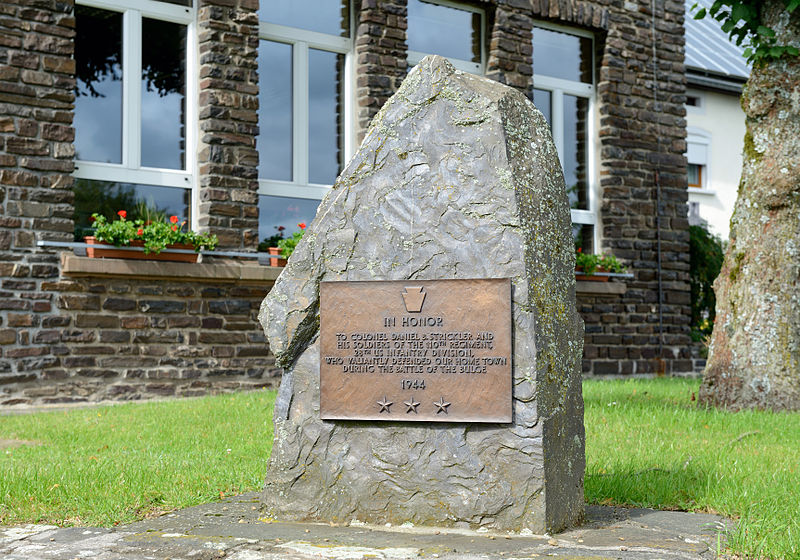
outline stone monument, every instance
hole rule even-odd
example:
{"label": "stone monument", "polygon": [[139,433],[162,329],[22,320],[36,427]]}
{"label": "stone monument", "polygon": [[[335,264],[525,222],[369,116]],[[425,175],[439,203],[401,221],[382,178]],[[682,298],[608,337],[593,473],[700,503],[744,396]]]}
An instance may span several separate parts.
{"label": "stone monument", "polygon": [[[567,196],[559,160],[545,118],[521,93],[498,83],[455,70],[445,59],[432,55],[418,64],[374,119],[359,150],[341,174],[261,308],[260,319],[283,375],[274,411],[275,437],[263,497],[265,515],[277,519],[429,525],[555,532],[577,523],[583,515],[584,438],[580,367],[584,326],[575,309],[574,253]],[[333,368],[336,381],[366,380],[320,405],[320,374]],[[458,416],[482,400],[482,390],[497,400],[486,412]],[[455,358],[442,358],[440,367],[430,362],[437,340]],[[451,398],[444,392],[478,384],[489,374],[497,380]],[[495,290],[499,303],[476,304],[485,290]],[[394,344],[403,342],[420,349],[396,357]],[[362,333],[359,325],[371,317],[382,324]],[[478,283],[448,285],[435,280],[477,279]],[[508,332],[508,369],[499,336]],[[357,292],[336,294],[329,288],[354,287]],[[364,359],[362,349],[373,348],[375,353]],[[496,279],[489,289],[481,280]],[[372,287],[389,290],[382,297]]]}

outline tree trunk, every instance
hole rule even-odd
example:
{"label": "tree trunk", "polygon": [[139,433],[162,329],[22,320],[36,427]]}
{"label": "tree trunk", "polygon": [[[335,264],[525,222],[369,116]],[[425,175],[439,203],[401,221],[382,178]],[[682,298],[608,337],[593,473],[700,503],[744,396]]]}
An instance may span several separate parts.
{"label": "tree trunk", "polygon": [[[701,402],[732,409],[757,408],[780,410],[799,410],[800,403],[800,57],[785,56],[753,68],[741,100],[747,119],[743,171],[731,226],[730,240],[722,270],[714,285],[717,299],[717,311],[708,360],[699,396]],[[764,23],[776,31],[779,44],[800,45],[800,9],[789,17],[781,0],[768,0],[762,5]]]}

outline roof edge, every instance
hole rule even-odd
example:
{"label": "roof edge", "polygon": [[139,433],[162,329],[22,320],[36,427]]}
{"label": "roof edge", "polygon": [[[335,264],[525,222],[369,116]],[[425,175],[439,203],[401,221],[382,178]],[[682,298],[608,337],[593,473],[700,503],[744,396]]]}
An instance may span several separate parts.
{"label": "roof edge", "polygon": [[748,79],[742,77],[717,74],[710,72],[693,69],[687,69],[686,77],[688,85],[741,94],[744,85]]}

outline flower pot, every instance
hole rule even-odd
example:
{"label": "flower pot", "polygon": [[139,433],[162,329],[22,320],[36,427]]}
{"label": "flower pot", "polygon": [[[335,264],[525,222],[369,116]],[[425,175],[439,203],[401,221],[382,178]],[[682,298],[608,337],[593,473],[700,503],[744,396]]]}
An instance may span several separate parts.
{"label": "flower pot", "polygon": [[[609,281],[609,276],[603,275],[596,275],[595,273],[589,274],[581,274],[584,269],[576,267],[575,271],[578,273],[575,277],[577,281],[607,282]],[[604,269],[602,267],[598,267],[594,272],[608,272]]]}
{"label": "flower pot", "polygon": [[270,255],[275,255],[276,257],[270,257],[269,260],[270,266],[283,267],[287,265],[287,259],[278,257],[282,251],[279,247],[268,247],[268,251]]}
{"label": "flower pot", "polygon": [[[86,250],[88,258],[112,258],[142,260],[151,260],[196,263],[199,255],[195,252],[189,253],[176,253],[163,251],[159,253],[145,253],[143,248],[144,246],[144,241],[134,240],[126,247],[134,248],[134,250],[118,247],[108,243],[98,241],[92,236],[88,236],[83,239],[88,246]],[[166,249],[174,249],[195,251],[194,245],[178,244],[168,245]]]}

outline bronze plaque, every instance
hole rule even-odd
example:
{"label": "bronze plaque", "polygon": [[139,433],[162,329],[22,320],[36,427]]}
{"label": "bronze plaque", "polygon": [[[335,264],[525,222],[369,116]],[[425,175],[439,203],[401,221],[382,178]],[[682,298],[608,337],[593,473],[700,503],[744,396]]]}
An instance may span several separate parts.
{"label": "bronze plaque", "polygon": [[466,280],[323,282],[320,286],[320,408],[322,419],[508,423],[512,418],[511,279],[471,279]]}

